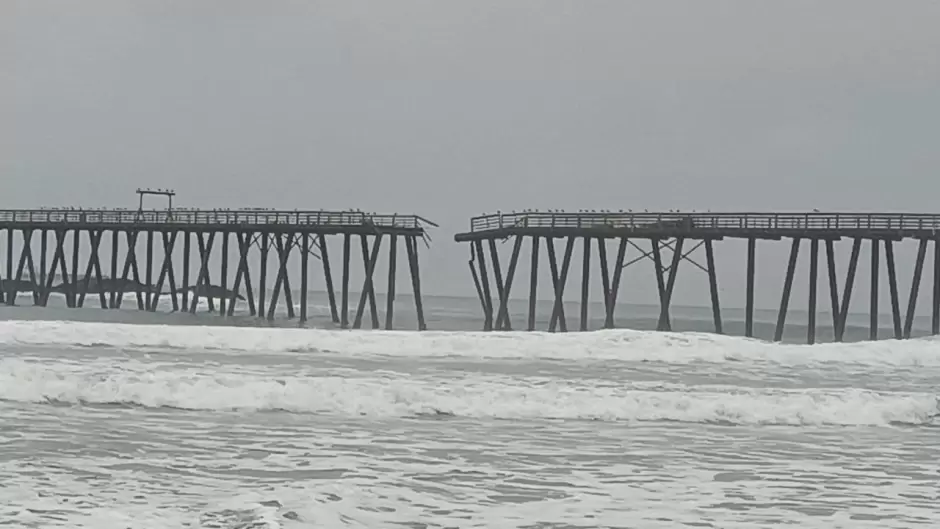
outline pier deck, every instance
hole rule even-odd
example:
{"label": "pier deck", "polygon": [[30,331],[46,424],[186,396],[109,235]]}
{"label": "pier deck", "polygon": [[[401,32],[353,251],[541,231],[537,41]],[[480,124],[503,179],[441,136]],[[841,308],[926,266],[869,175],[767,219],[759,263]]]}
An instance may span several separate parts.
{"label": "pier deck", "polygon": [[[803,240],[809,242],[809,279],[807,343],[816,342],[817,289],[820,243],[825,246],[834,341],[843,341],[862,242],[867,242],[871,259],[870,340],[878,339],[879,278],[880,252],[882,248],[887,269],[894,339],[910,338],[929,243],[933,242],[933,284],[931,333],[940,335],[940,215],[901,213],[833,213],[823,212],[775,213],[704,213],[608,211],[554,212],[525,211],[484,215],[472,218],[468,232],[458,233],[454,240],[471,244],[469,266],[484,315],[484,330],[512,330],[507,305],[524,239],[529,239],[530,272],[528,330],[535,330],[535,307],[541,243],[545,243],[555,298],[548,331],[569,330],[562,302],[575,243],[580,240],[582,264],[580,330],[588,330],[588,311],[591,276],[592,244],[596,248],[605,306],[604,328],[615,327],[614,315],[623,269],[640,261],[652,261],[661,305],[657,329],[671,330],[670,305],[680,263],[685,260],[707,274],[715,332],[723,333],[723,326],[714,256],[714,243],[730,237],[747,240],[745,290],[745,336],[754,336],[754,293],[757,241],[790,239],[790,250],[774,336],[779,341],[783,336],[797,262]],[[919,241],[906,312],[902,314],[893,243],[907,239]],[[835,263],[834,242],[844,238],[853,240],[846,276],[840,279]],[[496,241],[513,241],[508,267],[502,269]],[[554,239],[565,239],[564,253],[559,260]],[[705,265],[690,256],[699,248],[704,248]],[[617,245],[612,265],[608,259],[608,241]],[[641,256],[625,260],[628,247],[639,251]]]}
{"label": "pier deck", "polygon": [[[311,257],[321,262],[323,280],[329,297],[331,318],[340,327],[362,328],[367,304],[373,328],[381,327],[376,299],[376,269],[383,240],[388,248],[385,329],[393,328],[398,239],[404,239],[419,330],[426,328],[421,295],[417,240],[425,240],[426,229],[437,225],[417,215],[376,214],[353,211],[284,211],[264,209],[160,210],[43,208],[27,210],[0,210],[0,233],[6,231],[5,271],[0,267],[0,302],[15,304],[16,292],[32,292],[34,305],[46,306],[51,292],[64,293],[68,307],[83,307],[87,295],[98,297],[101,309],[120,309],[124,292],[136,294],[139,310],[156,311],[160,296],[168,294],[174,310],[195,312],[200,296],[223,316],[232,316],[237,301],[246,300],[250,314],[273,320],[282,295],[288,319],[296,317],[290,280],[300,274],[299,321],[307,321],[307,294]],[[350,261],[359,253],[364,279],[355,313],[350,322]],[[339,236],[342,240],[339,304],[334,286],[327,238]],[[105,274],[99,253],[105,233],[110,233],[110,274]],[[275,260],[273,289],[267,299],[269,254]],[[230,278],[230,245],[234,241],[237,256]],[[290,255],[299,255],[300,270],[291,270]],[[138,258],[138,242],[144,243],[143,267]],[[163,242],[155,260],[154,240],[158,238]],[[191,259],[196,265],[196,277],[190,277]],[[352,237],[358,238],[360,249],[353,250]],[[15,241],[19,240],[19,253],[15,253]],[[66,247],[71,249],[71,260],[66,256]],[[181,282],[177,284],[177,270],[181,271]],[[58,273],[63,282],[54,284]],[[253,285],[252,274],[258,274]]]}

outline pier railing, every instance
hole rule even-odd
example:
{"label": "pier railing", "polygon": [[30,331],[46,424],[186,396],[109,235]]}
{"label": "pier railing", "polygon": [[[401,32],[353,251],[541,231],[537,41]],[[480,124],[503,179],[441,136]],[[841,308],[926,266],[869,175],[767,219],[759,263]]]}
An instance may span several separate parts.
{"label": "pier railing", "polygon": [[522,212],[518,213],[498,213],[479,216],[471,219],[471,232],[535,228],[602,229],[683,230],[811,230],[828,231],[851,230],[897,230],[901,231],[940,230],[940,214],[923,214],[807,213],[677,213],[591,212],[568,213],[564,212]]}
{"label": "pier railing", "polygon": [[180,209],[166,210],[84,209],[32,209],[28,210],[0,210],[0,223],[22,223],[60,225],[79,224],[96,224],[122,226],[138,224],[193,225],[215,226],[220,225],[268,225],[350,227],[372,226],[389,228],[422,229],[426,226],[437,226],[432,222],[417,215],[381,214],[352,211],[292,211],[257,209],[215,210]]}

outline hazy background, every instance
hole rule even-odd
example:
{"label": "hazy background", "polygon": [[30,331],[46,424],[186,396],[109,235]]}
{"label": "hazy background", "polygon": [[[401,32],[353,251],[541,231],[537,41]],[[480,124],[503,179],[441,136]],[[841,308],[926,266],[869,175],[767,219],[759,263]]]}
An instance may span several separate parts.
{"label": "hazy background", "polygon": [[[936,211],[940,189],[940,1],[647,1],[510,2],[221,0],[3,0],[0,9],[0,207],[73,206],[135,206],[135,187],[175,187],[179,206],[339,209],[419,213],[442,224],[422,262],[427,293],[469,295],[473,289],[465,264],[468,248],[452,242],[453,233],[467,229],[469,217],[483,212],[529,208],[599,209]],[[787,243],[759,245],[758,306],[778,304]],[[743,305],[744,245],[723,241],[718,251],[723,304]],[[647,262],[624,278],[623,301],[654,302],[655,285]],[[709,295],[704,275],[690,267],[679,278],[674,303],[703,304]],[[909,284],[912,244],[898,252],[902,290]],[[867,255],[862,256],[855,303],[867,303]],[[805,281],[799,277],[791,308],[805,306]],[[821,267],[820,305],[827,304],[825,269]],[[528,279],[520,275],[513,293],[524,296]],[[579,287],[572,281],[567,295],[577,298]]]}

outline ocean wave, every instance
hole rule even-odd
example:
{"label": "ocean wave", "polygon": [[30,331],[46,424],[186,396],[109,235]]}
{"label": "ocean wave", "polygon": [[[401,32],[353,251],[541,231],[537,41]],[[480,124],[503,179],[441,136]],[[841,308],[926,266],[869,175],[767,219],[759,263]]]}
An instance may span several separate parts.
{"label": "ocean wave", "polygon": [[823,390],[777,390],[703,386],[664,385],[661,389],[604,386],[563,382],[534,384],[523,379],[386,377],[354,378],[334,376],[272,377],[259,374],[216,374],[186,370],[168,370],[148,373],[123,371],[100,373],[31,362],[1,361],[0,366],[0,401],[111,406],[136,406],[218,411],[276,411],[380,417],[400,417],[424,415],[508,419],[587,419],[607,421],[670,421],[703,423],[801,425],[844,425],[935,424],[938,412],[938,396],[926,393],[886,393],[855,389]]}
{"label": "ocean wave", "polygon": [[749,361],[793,365],[813,365],[821,363],[896,366],[940,366],[940,341],[933,338],[840,344],[796,345],[770,343],[754,339],[699,333],[666,333],[646,331],[616,330],[560,334],[535,332],[521,333],[374,331],[155,325],[46,321],[0,321],[0,350],[22,345],[69,347],[107,347],[133,349],[206,350],[237,353],[277,352],[310,353],[397,357],[459,357],[489,359],[612,360],[671,363]]}

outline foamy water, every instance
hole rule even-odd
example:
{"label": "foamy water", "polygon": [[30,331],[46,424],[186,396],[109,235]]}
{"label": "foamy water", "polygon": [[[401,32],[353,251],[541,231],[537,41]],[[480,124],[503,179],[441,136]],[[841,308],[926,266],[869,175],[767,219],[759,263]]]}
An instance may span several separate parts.
{"label": "foamy water", "polygon": [[940,522],[940,342],[930,339],[808,346],[781,345],[716,335],[617,331],[572,334],[440,332],[419,333],[7,321],[0,326],[0,521],[30,527],[149,528],[192,527],[755,527],[787,524],[805,527],[932,527]]}

